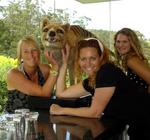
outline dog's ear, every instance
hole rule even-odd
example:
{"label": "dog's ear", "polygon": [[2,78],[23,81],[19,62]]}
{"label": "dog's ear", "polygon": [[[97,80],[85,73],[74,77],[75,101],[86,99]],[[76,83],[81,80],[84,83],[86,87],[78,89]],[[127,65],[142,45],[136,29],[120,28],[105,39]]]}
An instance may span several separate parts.
{"label": "dog's ear", "polygon": [[42,22],[41,23],[41,29],[42,29],[51,22],[49,20],[48,18],[44,18]]}
{"label": "dog's ear", "polygon": [[69,29],[70,31],[70,24],[68,23],[63,25],[62,26],[62,27],[65,31],[66,33]]}

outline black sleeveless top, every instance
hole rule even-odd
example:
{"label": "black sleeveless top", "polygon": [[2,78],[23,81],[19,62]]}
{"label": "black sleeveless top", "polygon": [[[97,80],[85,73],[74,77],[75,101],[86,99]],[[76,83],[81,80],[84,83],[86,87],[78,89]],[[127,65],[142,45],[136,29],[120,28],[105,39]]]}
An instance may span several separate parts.
{"label": "black sleeveless top", "polygon": [[147,82],[141,78],[135,73],[130,69],[128,67],[127,75],[132,82],[138,87],[138,89],[142,91],[142,90],[146,92],[148,92],[148,86],[149,86]]}
{"label": "black sleeveless top", "polygon": [[[10,112],[8,113],[13,113],[15,109],[24,108],[30,108],[29,105],[29,99],[31,96],[21,92],[17,90],[8,90],[8,100],[5,107],[5,111]],[[42,86],[44,86],[42,85],[46,82],[45,81],[44,77],[39,67],[37,67],[38,73],[38,84]],[[22,64],[21,67],[19,69],[27,78],[28,79],[30,80],[29,76],[27,74],[24,70]]]}

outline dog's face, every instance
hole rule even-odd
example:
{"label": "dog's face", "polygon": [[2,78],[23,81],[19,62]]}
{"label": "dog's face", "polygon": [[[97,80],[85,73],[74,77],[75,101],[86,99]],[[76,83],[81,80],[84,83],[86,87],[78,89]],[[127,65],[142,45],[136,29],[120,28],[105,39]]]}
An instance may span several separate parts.
{"label": "dog's face", "polygon": [[42,23],[42,28],[41,26],[42,33],[41,37],[42,43],[46,49],[60,49],[64,47],[66,43],[67,33],[70,27],[70,25],[69,24],[61,25],[63,24],[54,23],[50,23],[48,19],[44,19]]}

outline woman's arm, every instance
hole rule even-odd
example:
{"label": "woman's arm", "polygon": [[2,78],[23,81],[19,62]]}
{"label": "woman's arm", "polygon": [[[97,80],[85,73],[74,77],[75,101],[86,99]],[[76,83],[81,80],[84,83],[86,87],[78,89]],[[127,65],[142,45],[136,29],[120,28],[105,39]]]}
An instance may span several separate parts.
{"label": "woman's arm", "polygon": [[65,76],[66,78],[67,66],[68,65],[63,65],[60,70],[56,86],[56,96],[60,98],[75,98],[79,97],[86,94],[84,93],[86,92],[82,85],[82,83],[79,83],[75,85],[73,85],[66,89],[66,83],[65,85],[66,81],[64,80],[66,80]]}
{"label": "woman's arm", "polygon": [[28,95],[37,96],[50,97],[55,83],[57,79],[57,76],[54,76],[50,74],[49,75],[44,85],[43,86],[43,87],[39,85],[38,84],[33,82],[25,77],[24,74],[16,69],[14,69],[10,70],[7,74],[7,86],[8,90],[13,90],[15,89],[20,91]]}
{"label": "woman's arm", "polygon": [[135,72],[138,73],[136,74],[140,76],[138,77],[140,77],[144,80],[150,85],[150,67],[147,65],[149,64],[147,64],[142,60],[137,57],[138,56],[132,56],[134,57],[130,57],[127,61],[127,66]]}
{"label": "woman's arm", "polygon": [[78,98],[87,94],[88,94],[86,90],[83,88],[82,83],[81,81],[80,83],[73,85],[66,89],[62,92],[58,93],[57,89],[58,91],[58,85],[60,87],[59,83],[57,86],[56,95],[56,96],[60,98]]}
{"label": "woman's arm", "polygon": [[63,62],[61,67],[60,68],[60,69],[57,82],[56,85],[56,96],[58,97],[62,97],[63,94],[62,93],[66,88],[66,77],[67,71],[68,59],[70,51],[69,46],[66,46],[65,51],[63,48],[62,52],[62,56]]}
{"label": "woman's arm", "polygon": [[62,52],[63,63],[60,69],[59,74],[57,81],[56,88],[56,96],[60,98],[73,98],[82,97],[80,96],[85,95],[85,91],[86,92],[82,85],[82,83],[79,83],[75,85],[73,85],[67,89],[66,88],[66,80],[65,82],[66,78],[67,69],[68,61],[70,52],[70,48],[67,44],[64,51],[63,49]]}
{"label": "woman's arm", "polygon": [[108,87],[104,88],[97,88],[95,91],[94,97],[93,97],[91,106],[89,107],[72,108],[65,108],[58,106],[60,105],[53,104],[50,108],[50,113],[56,115],[68,115],[84,117],[93,118],[97,118],[101,117],[101,115],[105,108],[112,96],[114,92],[115,88],[116,87]]}

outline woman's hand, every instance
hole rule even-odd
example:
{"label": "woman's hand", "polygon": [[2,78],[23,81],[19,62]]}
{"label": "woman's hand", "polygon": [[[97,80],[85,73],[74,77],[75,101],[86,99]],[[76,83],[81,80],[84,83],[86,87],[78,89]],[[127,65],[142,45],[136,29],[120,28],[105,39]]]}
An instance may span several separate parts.
{"label": "woman's hand", "polygon": [[50,114],[57,115],[62,115],[62,107],[56,104],[52,104],[50,107]]}
{"label": "woman's hand", "polygon": [[44,51],[44,54],[47,59],[51,65],[51,69],[55,70],[56,71],[60,70],[59,69],[59,65],[58,62],[54,59],[53,55],[53,51],[46,51],[48,50]]}

